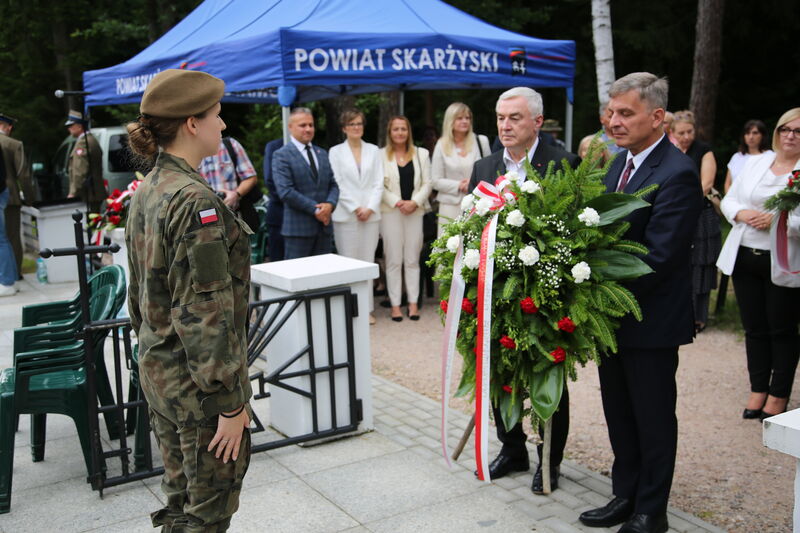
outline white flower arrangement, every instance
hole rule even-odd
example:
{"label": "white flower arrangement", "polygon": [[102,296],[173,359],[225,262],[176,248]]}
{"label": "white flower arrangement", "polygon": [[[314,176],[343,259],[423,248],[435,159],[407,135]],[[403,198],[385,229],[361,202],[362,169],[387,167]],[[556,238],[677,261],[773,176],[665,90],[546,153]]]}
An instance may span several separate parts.
{"label": "white flower arrangement", "polygon": [[578,216],[578,220],[590,227],[599,225],[600,220],[600,216],[598,212],[594,209],[590,207],[586,207]]}
{"label": "white flower arrangement", "polygon": [[472,194],[468,194],[463,198],[461,202],[461,206],[460,206],[462,211],[466,211],[472,208],[473,206],[475,197]]}
{"label": "white flower arrangement", "polygon": [[506,217],[506,222],[510,225],[516,227],[521,227],[525,222],[525,218],[521,211],[516,209],[509,213]]}
{"label": "white flower arrangement", "polygon": [[480,216],[485,216],[490,210],[492,205],[492,201],[487,198],[480,198],[475,205],[476,212]]}
{"label": "white flower arrangement", "polygon": [[459,236],[453,236],[448,239],[446,245],[447,250],[452,253],[456,253],[460,244],[461,240]]}
{"label": "white flower arrangement", "polygon": [[572,266],[571,273],[577,285],[589,279],[591,273],[591,269],[587,263],[582,261]]}
{"label": "white flower arrangement", "polygon": [[538,192],[541,188],[538,183],[531,179],[528,179],[521,184],[520,187],[521,191],[526,193],[531,194]]}
{"label": "white flower arrangement", "polygon": [[531,245],[527,245],[521,249],[518,254],[519,259],[523,262],[524,265],[529,266],[536,264],[540,258],[540,253],[535,247]]}
{"label": "white flower arrangement", "polygon": [[475,249],[468,249],[464,256],[464,265],[473,270],[478,268],[480,259],[480,254],[479,250]]}

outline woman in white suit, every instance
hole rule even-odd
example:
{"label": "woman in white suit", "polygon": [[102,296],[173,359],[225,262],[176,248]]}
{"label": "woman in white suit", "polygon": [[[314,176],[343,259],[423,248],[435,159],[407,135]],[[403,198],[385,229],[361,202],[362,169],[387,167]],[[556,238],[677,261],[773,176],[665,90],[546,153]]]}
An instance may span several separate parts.
{"label": "woman in white suit", "polygon": [[387,285],[391,308],[392,321],[402,321],[401,301],[403,277],[405,281],[408,304],[408,315],[411,320],[419,320],[418,302],[420,269],[419,263],[423,240],[423,218],[431,191],[429,152],[424,148],[414,147],[409,119],[403,116],[393,116],[389,121],[386,130],[386,145],[381,151],[384,173],[382,200],[381,233],[383,237]]}
{"label": "woman in white suit", "polygon": [[[383,169],[378,147],[362,140],[365,123],[365,115],[355,108],[343,112],[339,118],[346,136],[346,141],[331,148],[329,154],[330,163],[340,192],[338,204],[332,215],[337,253],[341,255],[373,263],[379,236],[380,208],[383,191]],[[370,279],[369,296],[370,323],[374,325],[372,283]]]}
{"label": "woman in white suit", "polygon": [[439,204],[438,237],[442,234],[444,226],[461,214],[461,201],[468,191],[468,187],[474,162],[491,154],[488,137],[473,133],[471,109],[465,104],[460,102],[454,102],[446,109],[443,121],[442,136],[437,142],[433,152],[432,167],[432,188],[438,192],[437,199]]}
{"label": "woman in white suit", "polygon": [[[733,226],[722,249],[717,265],[723,273],[731,275],[744,329],[748,371],[751,385],[751,393],[743,413],[743,418],[764,418],[785,412],[793,384],[800,346],[798,334],[798,302],[800,298],[800,289],[777,285],[772,281],[770,228],[774,213],[765,210],[764,204],[767,199],[785,187],[791,174],[800,164],[800,108],[794,108],[783,114],[774,130],[772,144],[775,151],[749,157],[721,204],[723,213]],[[789,216],[790,232],[798,231],[797,216]]]}

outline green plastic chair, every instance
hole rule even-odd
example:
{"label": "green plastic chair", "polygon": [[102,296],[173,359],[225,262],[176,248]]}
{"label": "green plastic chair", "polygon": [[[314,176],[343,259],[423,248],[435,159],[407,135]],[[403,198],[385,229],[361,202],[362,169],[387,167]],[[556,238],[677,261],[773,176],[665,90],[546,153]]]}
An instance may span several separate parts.
{"label": "green plastic chair", "polygon": [[[33,414],[31,434],[32,453],[34,461],[41,461],[44,456],[46,414],[63,414],[72,418],[75,423],[88,475],[92,476],[91,449],[88,414],[89,400],[86,379],[86,371],[82,342],[72,345],[15,354],[14,367],[0,371],[0,513],[6,513],[10,510],[15,432],[15,419],[20,414]],[[93,311],[92,319],[110,315],[115,305],[115,287],[107,286],[96,291],[92,296],[91,307]],[[105,463],[101,460],[101,470],[105,471]]]}
{"label": "green plastic chair", "polygon": [[254,228],[254,232],[250,237],[251,259],[251,264],[258,264],[263,263],[267,254],[268,232],[268,227],[266,223],[266,206],[262,204],[255,204],[255,209],[258,214],[260,223],[258,228]]}

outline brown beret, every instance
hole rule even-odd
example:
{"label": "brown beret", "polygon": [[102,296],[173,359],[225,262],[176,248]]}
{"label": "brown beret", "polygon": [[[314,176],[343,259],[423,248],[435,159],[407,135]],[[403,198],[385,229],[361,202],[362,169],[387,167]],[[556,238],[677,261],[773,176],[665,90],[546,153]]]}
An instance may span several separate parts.
{"label": "brown beret", "polygon": [[199,114],[209,109],[221,100],[224,93],[225,84],[222,80],[204,72],[199,71],[176,69],[169,69],[156,74],[145,89],[140,106],[140,113],[147,115],[163,118],[185,118]]}

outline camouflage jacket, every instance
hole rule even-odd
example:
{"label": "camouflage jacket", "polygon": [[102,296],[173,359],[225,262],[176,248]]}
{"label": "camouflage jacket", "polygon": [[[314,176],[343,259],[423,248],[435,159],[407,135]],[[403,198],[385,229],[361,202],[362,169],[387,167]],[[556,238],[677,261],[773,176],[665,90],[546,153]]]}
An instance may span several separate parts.
{"label": "camouflage jacket", "polygon": [[192,426],[219,413],[234,410],[249,400],[252,395],[246,359],[247,345],[245,323],[247,316],[250,270],[249,228],[225,206],[201,176],[182,159],[162,152],[154,167],[133,195],[125,231],[130,272],[129,311],[139,344],[139,365],[142,388],[151,407],[180,425]]}
{"label": "camouflage jacket", "polygon": [[86,133],[78,138],[69,156],[69,194],[85,200],[84,183],[88,176],[91,168],[92,181],[89,190],[89,202],[95,202],[105,200],[108,196],[104,182],[102,163],[103,155],[100,145],[94,136],[90,133]]}

